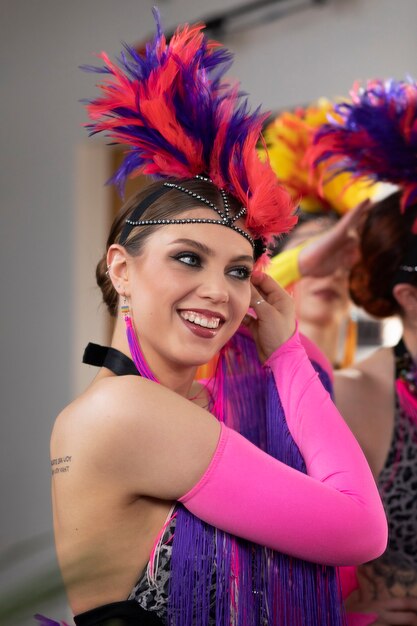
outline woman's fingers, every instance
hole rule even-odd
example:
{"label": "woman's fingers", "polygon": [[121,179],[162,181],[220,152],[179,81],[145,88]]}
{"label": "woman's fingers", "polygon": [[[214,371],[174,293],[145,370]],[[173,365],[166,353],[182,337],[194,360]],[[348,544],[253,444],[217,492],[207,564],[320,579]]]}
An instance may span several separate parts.
{"label": "woman's fingers", "polygon": [[364,214],[368,212],[372,205],[372,202],[368,199],[360,203],[355,207],[344,214],[339,221],[337,225],[338,229],[347,231],[351,229],[356,228],[359,224]]}
{"label": "woman's fingers", "polygon": [[272,303],[271,299],[275,302],[281,299],[284,300],[288,298],[287,292],[271,277],[265,273],[261,272],[253,272],[251,279],[252,285],[260,295],[270,303]]}
{"label": "woman's fingers", "polygon": [[356,230],[364,215],[372,205],[370,201],[366,200],[344,215],[337,223],[324,233],[310,240],[300,252],[298,262],[301,275],[310,276],[324,276],[334,272],[340,265],[348,270],[357,259],[359,254],[358,247],[358,235]]}
{"label": "woman's fingers", "polygon": [[346,219],[348,228],[354,228],[356,229],[365,214],[369,212],[373,204],[371,200],[367,199],[360,203],[355,208],[348,212]]}
{"label": "woman's fingers", "polygon": [[265,302],[266,294],[262,294],[259,288],[256,288],[252,282],[251,287],[251,296],[250,305],[254,308],[258,305],[264,302]]}
{"label": "woman's fingers", "polygon": [[260,319],[264,319],[267,314],[266,306],[271,305],[281,315],[285,317],[293,315],[293,300],[286,290],[281,287],[273,278],[264,273],[257,272],[252,275],[252,283],[251,287],[252,291],[251,304]]}
{"label": "woman's fingers", "polygon": [[262,272],[255,272],[252,277],[250,306],[254,309],[256,316],[244,320],[245,325],[250,329],[256,342],[261,360],[265,360],[283,343],[294,333],[295,328],[294,307],[292,299],[285,290],[280,287],[272,278]]}
{"label": "woman's fingers", "polygon": [[375,600],[370,602],[349,602],[356,592],[349,597],[346,603],[348,613],[358,613],[363,614],[374,613],[378,615],[376,621],[371,622],[376,626],[417,626],[417,598],[411,597],[396,597],[392,598]]}

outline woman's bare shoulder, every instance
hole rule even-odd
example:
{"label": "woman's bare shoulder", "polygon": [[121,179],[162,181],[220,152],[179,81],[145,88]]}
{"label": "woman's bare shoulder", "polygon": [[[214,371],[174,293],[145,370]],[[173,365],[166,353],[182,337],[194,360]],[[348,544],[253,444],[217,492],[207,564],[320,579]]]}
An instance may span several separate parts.
{"label": "woman's bare shoulder", "polygon": [[133,376],[127,377],[107,377],[95,381],[81,394],[62,410],[55,420],[52,431],[50,444],[51,458],[61,457],[63,451],[71,450],[72,458],[84,459],[84,457],[99,454],[101,447],[105,448],[109,439],[114,439],[119,429],[125,430],[133,412],[138,424],[144,414],[142,410],[142,403],[138,398],[147,396],[147,381],[133,380]]}
{"label": "woman's bare shoulder", "polygon": [[[61,420],[80,416],[97,415],[97,411],[103,411],[106,415],[123,413],[126,417],[133,413],[136,417],[139,408],[152,409],[160,403],[172,403],[181,405],[188,404],[188,400],[179,394],[160,384],[138,376],[128,375],[124,376],[110,376],[99,379],[94,382],[61,412],[57,419]],[[204,387],[197,382],[193,384],[192,391],[195,395],[202,395]]]}
{"label": "woman's bare shoulder", "polygon": [[345,390],[348,392],[362,393],[373,392],[375,387],[381,385],[385,384],[387,380],[392,380],[394,363],[392,349],[383,347],[376,350],[364,359],[347,368],[344,368],[335,372],[335,389],[341,391]]}
{"label": "woman's bare shoulder", "polygon": [[394,398],[394,361],[391,348],[380,348],[362,361],[349,368],[343,369],[335,373],[334,387],[336,405],[364,448],[368,445],[369,441],[375,438],[375,431],[390,420]]}
{"label": "woman's bare shoulder", "polygon": [[102,426],[104,421],[115,419],[119,420],[123,416],[129,417],[130,413],[134,412],[136,417],[141,414],[141,408],[150,396],[157,398],[160,394],[160,389],[155,383],[135,376],[128,376],[118,377],[110,376],[95,381],[81,394],[62,410],[56,419],[53,430],[71,428],[81,422],[84,428],[99,422]]}
{"label": "woman's bare shoulder", "polygon": [[[97,381],[58,416],[51,436],[51,458],[61,457],[63,453],[78,458],[80,464],[86,462],[98,469],[100,474],[112,475],[112,480],[122,480],[130,492],[175,499],[175,494],[183,492],[182,485],[192,486],[193,477],[200,474],[211,458],[219,436],[219,425],[214,416],[195,404],[163,386],[148,380],[132,376],[106,378]],[[174,482],[169,478],[174,472],[178,475],[178,458],[188,468],[181,480]]]}

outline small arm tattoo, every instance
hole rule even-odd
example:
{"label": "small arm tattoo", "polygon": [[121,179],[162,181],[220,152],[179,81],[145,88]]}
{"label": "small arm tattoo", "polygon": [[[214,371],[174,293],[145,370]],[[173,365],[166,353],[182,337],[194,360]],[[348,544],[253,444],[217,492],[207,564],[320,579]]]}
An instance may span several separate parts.
{"label": "small arm tattoo", "polygon": [[58,457],[51,460],[51,470],[53,475],[60,473],[67,473],[69,472],[72,456],[68,455],[64,457]]}

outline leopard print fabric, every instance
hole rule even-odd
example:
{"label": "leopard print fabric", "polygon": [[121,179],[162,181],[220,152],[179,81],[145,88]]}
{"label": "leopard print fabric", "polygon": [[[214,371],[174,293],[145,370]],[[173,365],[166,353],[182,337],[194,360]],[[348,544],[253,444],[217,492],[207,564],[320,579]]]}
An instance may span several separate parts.
{"label": "leopard print fabric", "polygon": [[175,515],[171,515],[166,525],[160,540],[156,547],[153,563],[149,562],[146,568],[135,586],[129,596],[128,600],[136,600],[142,608],[148,611],[154,611],[162,621],[166,621],[171,558],[172,552],[172,544],[176,523],[176,519]]}
{"label": "leopard print fabric", "polygon": [[[171,515],[166,525],[160,540],[157,544],[153,561],[153,566],[149,563],[135,586],[129,596],[127,600],[134,600],[138,602],[142,608],[150,612],[155,612],[164,624],[167,623],[167,609],[170,574],[170,565],[172,554],[172,544],[175,531],[176,521],[175,515]],[[210,613],[208,621],[208,626],[216,626],[215,611],[215,580],[213,579],[211,583],[211,588],[210,595],[212,599],[210,606]],[[258,626],[267,626],[266,623]]]}
{"label": "leopard print fabric", "polygon": [[393,434],[390,448],[385,465],[378,478],[378,485],[387,516],[389,529],[389,537],[387,549],[381,557],[366,566],[371,567],[373,576],[377,579],[383,580],[388,591],[393,595],[412,595],[417,597],[417,423],[402,411],[397,398]]}

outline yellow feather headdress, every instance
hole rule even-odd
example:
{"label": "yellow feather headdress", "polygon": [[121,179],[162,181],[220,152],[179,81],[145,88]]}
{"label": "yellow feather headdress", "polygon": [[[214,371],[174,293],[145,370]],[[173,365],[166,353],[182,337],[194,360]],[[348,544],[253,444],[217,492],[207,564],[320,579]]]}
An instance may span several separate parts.
{"label": "yellow feather headdress", "polygon": [[265,147],[259,149],[260,158],[269,158],[272,168],[282,184],[287,188],[295,201],[299,203],[302,211],[320,213],[334,211],[341,215],[353,208],[361,202],[374,196],[378,186],[364,179],[354,179],[350,173],[344,173],[334,176],[334,172],[326,172],[323,164],[313,167],[307,161],[306,154],[318,129],[328,122],[328,114],[337,117],[333,104],[328,100],[324,98],[305,108],[300,107],[291,112],[287,111],[278,115],[264,130]]}

